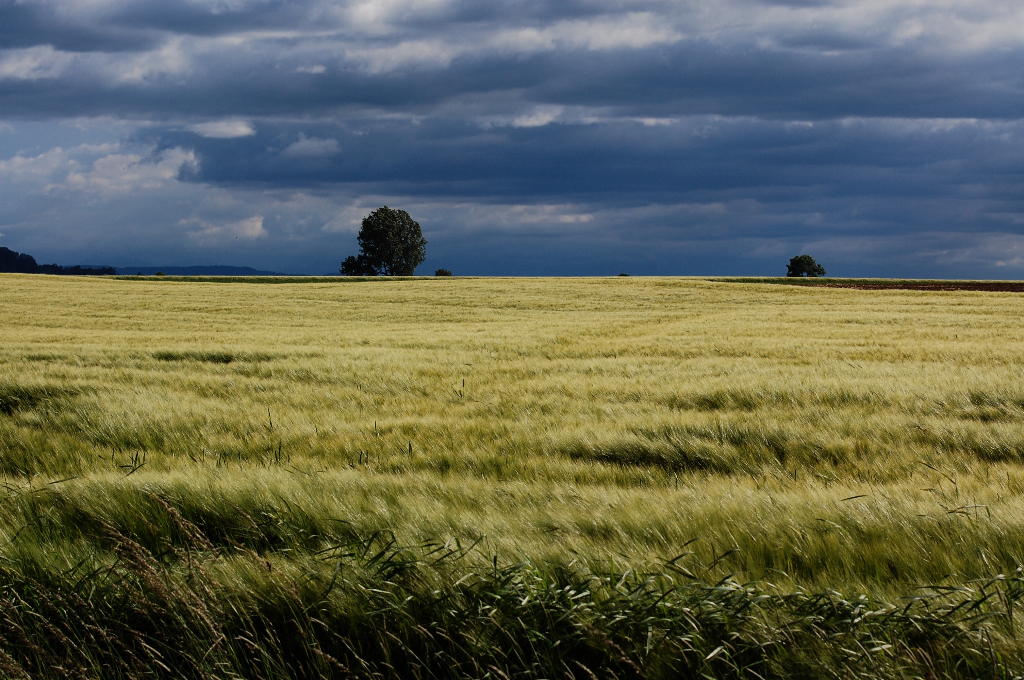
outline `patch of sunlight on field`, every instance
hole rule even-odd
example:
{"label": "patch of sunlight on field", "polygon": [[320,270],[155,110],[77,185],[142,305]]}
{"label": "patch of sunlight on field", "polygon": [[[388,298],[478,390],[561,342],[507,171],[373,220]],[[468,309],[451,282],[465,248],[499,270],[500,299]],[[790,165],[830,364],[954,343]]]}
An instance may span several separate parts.
{"label": "patch of sunlight on field", "polygon": [[[0,287],[0,470],[12,490],[41,490],[31,510],[70,524],[88,514],[114,526],[129,523],[133,499],[158,494],[229,545],[240,513],[288,515],[309,535],[393,531],[400,542],[483,540],[484,552],[542,560],[652,564],[692,551],[680,564],[703,579],[737,578],[890,597],[919,585],[1009,573],[1024,562],[1024,338],[1021,331],[1024,298],[1016,294],[821,289],[683,279],[430,279],[286,283],[274,285],[2,275]],[[0,520],[0,532],[9,538],[25,526],[24,501],[9,501]]]}

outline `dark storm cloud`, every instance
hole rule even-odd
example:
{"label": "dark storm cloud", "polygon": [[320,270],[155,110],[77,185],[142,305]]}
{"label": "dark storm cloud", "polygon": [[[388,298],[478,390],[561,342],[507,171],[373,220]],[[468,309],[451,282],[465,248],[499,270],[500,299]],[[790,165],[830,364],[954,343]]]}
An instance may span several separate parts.
{"label": "dark storm cloud", "polygon": [[[300,260],[327,234],[350,234],[365,203],[395,199],[417,203],[435,250],[510,274],[482,251],[525,253],[538,244],[561,244],[522,272],[549,274],[555,261],[579,274],[604,256],[648,261],[650,273],[671,273],[666,260],[646,260],[651,248],[681,261],[692,252],[696,262],[769,261],[808,243],[858,266],[887,252],[937,267],[1024,268],[1024,123],[1024,10],[1004,1],[943,4],[787,1],[783,2],[453,1],[191,0],[93,2],[0,0],[0,110],[9,122],[89,118],[131,122],[135,129],[105,147],[91,139],[75,151],[5,141],[3,148],[40,150],[0,160],[0,172],[39,179],[0,211],[0,234],[45,228],[32,216],[39,205],[93,205],[98,197],[160,188],[162,205],[190,205],[153,218],[151,248],[167,250],[174,237],[204,249],[237,232],[257,254],[259,247]],[[347,200],[353,208],[340,223],[329,214]],[[477,243],[477,254],[444,242]],[[67,204],[49,200],[58,190]]]}
{"label": "dark storm cloud", "polygon": [[146,49],[153,46],[160,38],[147,31],[129,30],[99,23],[83,22],[59,16],[53,5],[22,2],[15,0],[0,0],[0,48],[22,48],[40,45],[49,45],[55,48],[72,52],[99,51],[122,51]]}
{"label": "dark storm cloud", "polygon": [[246,30],[273,29],[312,23],[305,21],[309,4],[293,0],[280,0],[256,3],[236,7],[203,5],[179,0],[159,0],[111,5],[90,10],[88,6],[57,2],[27,2],[23,0],[0,0],[0,47],[26,47],[46,45],[73,52],[143,50],[157,46],[176,34],[207,36],[226,35]]}
{"label": "dark storm cloud", "polygon": [[[905,48],[850,50],[824,56],[819,52],[745,45],[726,47],[696,40],[632,50],[578,51],[557,50],[525,55],[460,55],[442,67],[412,63],[384,72],[368,72],[352,61],[318,54],[302,56],[281,48],[278,40],[261,40],[254,54],[223,53],[190,65],[187,74],[169,72],[129,81],[109,77],[109,72],[74,63],[59,77],[8,81],[0,90],[0,107],[10,115],[31,116],[121,115],[172,118],[203,116],[339,116],[351,109],[384,108],[396,113],[428,115],[471,96],[482,111],[535,104],[599,107],[620,116],[669,116],[707,114],[813,120],[851,116],[955,118],[1016,118],[1024,108],[1024,48],[976,55],[925,56]],[[314,72],[309,72],[308,62],[320,62]]]}
{"label": "dark storm cloud", "polygon": [[761,49],[750,46],[733,51],[710,45],[688,43],[624,56],[608,54],[585,55],[572,59],[565,69],[536,87],[536,100],[594,106],[615,106],[629,115],[716,114],[805,119],[816,119],[852,116],[957,118],[961,117],[1016,118],[1024,108],[1024,77],[1019,66],[1024,60],[1024,50],[970,57],[927,59],[905,48],[847,52],[825,56],[812,52]]}
{"label": "dark storm cloud", "polygon": [[350,121],[346,124],[265,123],[255,135],[231,139],[205,139],[193,133],[149,130],[143,138],[156,140],[162,148],[182,147],[195,150],[199,163],[188,179],[199,182],[303,187],[318,183],[358,183],[378,191],[387,185],[402,184],[404,192],[494,196],[563,196],[594,201],[676,199],[699,192],[758,191],[784,196],[792,186],[834,195],[870,193],[874,195],[945,194],[949,186],[985,176],[1001,178],[1008,189],[1021,177],[1024,151],[1024,125],[1007,123],[994,128],[968,123],[941,125],[924,121],[859,120],[793,124],[781,121],[695,117],[664,124],[644,124],[633,121],[552,124],[534,127],[485,127],[462,120],[388,121]]}
{"label": "dark storm cloud", "polygon": [[214,7],[178,0],[135,2],[125,6],[107,19],[123,27],[145,30],[158,30],[176,34],[202,36],[230,35],[240,31],[294,29],[298,28],[317,29],[315,18],[317,3],[297,0],[269,0],[264,2],[227,4],[221,7]]}
{"label": "dark storm cloud", "polygon": [[[720,32],[694,31],[687,35],[687,15],[653,14],[634,30],[649,32],[676,25],[680,34],[631,44],[629,38],[595,50],[580,34],[598,44],[620,14],[613,3],[444,3],[392,13],[385,25],[367,30],[353,24],[353,6],[280,0],[247,3],[145,2],[118,3],[89,12],[72,4],[0,0],[0,45],[13,49],[45,45],[70,52],[156,51],[177,40],[181,68],[154,68],[136,79],[123,76],[135,66],[134,58],[80,60],[44,77],[11,78],[0,90],[0,108],[13,116],[121,115],[150,117],[336,115],[347,107],[376,107],[421,114],[465,97],[514,92],[518,101],[612,108],[622,115],[670,115],[709,114],[809,118],[853,116],[945,117],[1016,117],[1024,105],[1023,51],[1018,44],[968,53],[939,51],[916,43],[893,45],[889,35],[875,31],[857,33],[798,22],[722,39]],[[426,40],[438,54],[403,55],[403,46]],[[237,37],[237,43],[202,42],[219,36]],[[660,5],[631,5],[629,16]]]}
{"label": "dark storm cloud", "polygon": [[[345,9],[347,2],[338,4],[313,0],[265,0],[257,2],[190,2],[183,0],[144,0],[91,7],[57,0],[0,0],[0,49],[48,45],[73,52],[137,50],[148,49],[176,35],[219,36],[254,30],[287,31],[347,31],[346,23],[330,10]],[[580,2],[480,2],[461,0],[403,12],[389,18],[389,24],[406,38],[427,35],[434,31],[452,31],[464,27],[499,26],[510,21],[527,25],[540,25],[555,20],[594,17],[615,9],[616,3]],[[635,3],[632,11],[657,6],[661,3]],[[303,41],[304,36],[292,36],[290,42]]]}

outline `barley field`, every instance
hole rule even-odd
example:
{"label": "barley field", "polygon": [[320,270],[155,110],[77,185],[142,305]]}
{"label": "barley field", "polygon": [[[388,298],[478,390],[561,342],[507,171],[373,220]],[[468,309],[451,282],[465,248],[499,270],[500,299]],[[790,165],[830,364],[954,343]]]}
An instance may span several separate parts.
{"label": "barley field", "polygon": [[0,274],[0,674],[9,677],[394,677],[399,678],[852,677],[1015,677],[1024,672],[1024,646],[1018,640],[1024,584],[1024,298],[1018,293],[816,288],[687,278],[531,279],[263,279],[87,278]]}

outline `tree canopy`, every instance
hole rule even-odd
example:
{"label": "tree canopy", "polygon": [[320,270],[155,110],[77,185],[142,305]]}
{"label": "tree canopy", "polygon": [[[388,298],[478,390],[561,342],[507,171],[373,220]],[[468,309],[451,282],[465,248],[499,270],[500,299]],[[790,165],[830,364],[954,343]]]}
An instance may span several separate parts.
{"label": "tree canopy", "polygon": [[21,273],[36,273],[38,269],[38,265],[35,259],[31,255],[14,251],[4,247],[0,247],[0,271],[4,272]]}
{"label": "tree canopy", "polygon": [[383,206],[364,217],[358,237],[361,253],[357,256],[349,256],[342,263],[340,272],[344,275],[355,276],[412,276],[416,267],[424,261],[426,240],[423,236],[420,225],[405,211]]}
{"label": "tree canopy", "polygon": [[787,266],[787,277],[824,277],[826,274],[824,267],[816,262],[810,255],[803,254],[792,258]]}

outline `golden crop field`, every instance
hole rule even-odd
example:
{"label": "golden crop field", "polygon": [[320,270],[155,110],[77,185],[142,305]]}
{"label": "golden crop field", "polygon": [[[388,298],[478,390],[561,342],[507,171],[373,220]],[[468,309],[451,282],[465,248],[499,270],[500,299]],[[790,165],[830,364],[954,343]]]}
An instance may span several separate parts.
{"label": "golden crop field", "polygon": [[[286,590],[353,619],[360,590],[373,580],[409,588],[397,575],[374,572],[386,553],[388,564],[427,564],[431,549],[458,556],[417,576],[439,593],[446,578],[499,570],[521,564],[545,584],[610,575],[607,587],[638,588],[682,588],[684,582],[759,594],[825,593],[830,603],[897,613],[912,595],[956,595],[978,612],[999,603],[998,625],[957,619],[956,640],[978,640],[989,673],[1019,658],[1013,612],[1024,556],[1024,297],[1014,293],[830,289],[681,278],[316,280],[282,283],[1,275],[0,288],[0,470],[7,486],[0,508],[0,581],[18,592],[3,611],[14,626],[23,583],[62,598],[104,573],[120,575],[108,599],[139,588],[139,600],[259,608]],[[300,677],[284,660],[286,643],[254,642],[267,664],[247,665],[213,627],[183,674],[210,678],[228,666],[249,677]],[[894,640],[821,665],[820,673],[902,673],[938,656],[892,632]],[[762,651],[755,661],[701,633],[706,647],[684,668],[723,677],[749,667],[764,676],[808,676],[808,669]],[[89,675],[111,662],[99,652],[39,651],[0,639],[0,670],[10,673],[59,657]],[[310,662],[326,676],[382,673],[348,642],[351,657],[322,653]],[[421,677],[509,677],[514,665],[435,672],[429,662],[406,650]],[[682,647],[657,662],[629,661],[645,678],[681,672]],[[118,656],[130,677],[150,653],[136,650]],[[544,662],[519,652],[525,674],[540,677]],[[813,656],[831,644],[802,629]],[[563,677],[591,677],[563,659]],[[66,635],[98,624],[68,619]],[[602,678],[585,654],[572,660]],[[341,544],[355,566],[342,568]]]}

